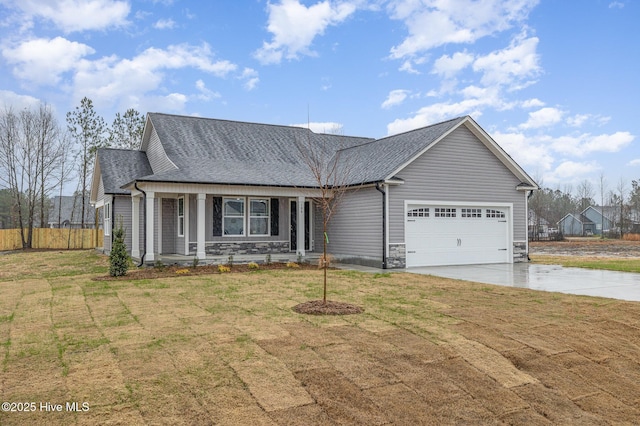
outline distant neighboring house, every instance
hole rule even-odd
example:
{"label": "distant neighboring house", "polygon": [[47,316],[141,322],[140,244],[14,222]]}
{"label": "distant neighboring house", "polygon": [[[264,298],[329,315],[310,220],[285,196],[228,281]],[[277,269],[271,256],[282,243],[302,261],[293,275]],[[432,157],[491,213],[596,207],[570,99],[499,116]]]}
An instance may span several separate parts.
{"label": "distant neighboring house", "polygon": [[546,219],[542,217],[538,218],[533,210],[529,210],[528,223],[528,230],[529,238],[533,240],[544,239],[549,237],[550,228],[549,223]]}
{"label": "distant neighboring house", "polygon": [[[566,236],[579,236],[598,235],[602,234],[603,226],[605,233],[614,228],[614,221],[609,219],[610,215],[615,209],[607,206],[603,208],[600,206],[589,206],[581,212],[577,214],[570,213],[564,216],[558,223],[559,231]],[[603,216],[603,210],[606,214]]]}
{"label": "distant neighboring house", "polygon": [[[81,216],[82,212],[82,197],[79,195],[75,196],[59,196],[53,197],[48,217],[49,217],[47,224],[49,228],[81,228],[82,224]],[[95,222],[95,208],[89,202],[89,197],[87,197],[85,203],[85,213],[84,228],[94,228]]]}
{"label": "distant neighboring house", "polygon": [[91,203],[103,212],[104,252],[110,253],[115,221],[125,228],[125,243],[133,258],[152,264],[164,254],[202,260],[238,254],[292,253],[304,257],[309,253],[322,252],[323,231],[320,210],[315,201],[322,195],[318,183],[297,146],[303,140],[324,157],[349,166],[347,189],[328,227],[329,253],[340,260],[386,268],[412,266],[526,262],[528,249],[527,228],[528,195],[539,186],[469,115],[379,139],[315,133],[305,128],[163,114],[148,113],[140,150],[98,149],[91,186]]}

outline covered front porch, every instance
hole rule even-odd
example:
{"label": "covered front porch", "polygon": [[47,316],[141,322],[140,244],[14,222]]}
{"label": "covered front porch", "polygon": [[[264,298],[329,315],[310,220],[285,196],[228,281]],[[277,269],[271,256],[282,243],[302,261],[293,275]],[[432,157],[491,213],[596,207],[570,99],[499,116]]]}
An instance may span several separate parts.
{"label": "covered front porch", "polygon": [[159,261],[166,264],[212,264],[228,263],[231,255],[234,262],[242,263],[249,262],[264,263],[269,255],[272,262],[287,261],[315,261],[314,250],[314,234],[322,227],[316,226],[317,214],[312,201],[316,191],[311,189],[256,187],[223,185],[193,185],[161,183],[138,183],[131,195],[131,256],[138,261],[142,260],[146,264],[154,264]]}

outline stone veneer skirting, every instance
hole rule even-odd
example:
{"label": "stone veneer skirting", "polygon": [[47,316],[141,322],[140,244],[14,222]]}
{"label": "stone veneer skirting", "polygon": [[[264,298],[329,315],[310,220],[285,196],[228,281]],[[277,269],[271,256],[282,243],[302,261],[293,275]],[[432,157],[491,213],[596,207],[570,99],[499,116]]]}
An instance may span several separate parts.
{"label": "stone veneer skirting", "polygon": [[526,242],[513,242],[513,263],[520,263],[528,261],[527,244]]}
{"label": "stone veneer skirting", "polygon": [[[210,255],[216,256],[239,255],[267,254],[274,253],[289,253],[289,242],[285,241],[267,241],[263,242],[223,242],[205,243],[205,252]],[[190,243],[189,246],[191,252],[195,252],[197,248],[197,243]]]}
{"label": "stone veneer skirting", "polygon": [[387,269],[400,269],[406,267],[406,252],[404,243],[389,243],[389,251],[387,259]]}

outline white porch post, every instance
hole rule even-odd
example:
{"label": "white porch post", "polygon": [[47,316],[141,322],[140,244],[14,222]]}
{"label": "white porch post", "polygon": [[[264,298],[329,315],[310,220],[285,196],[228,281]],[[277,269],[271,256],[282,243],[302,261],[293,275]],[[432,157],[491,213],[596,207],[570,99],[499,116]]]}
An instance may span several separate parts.
{"label": "white porch post", "polygon": [[155,193],[152,191],[146,191],[146,234],[145,238],[146,242],[146,249],[145,260],[149,262],[155,261],[154,244],[154,207]]}
{"label": "white porch post", "polygon": [[158,205],[157,220],[158,224],[157,239],[158,244],[157,245],[157,251],[158,255],[163,253],[162,236],[163,221],[162,212],[162,204],[163,198],[158,196],[157,201],[158,199]]}
{"label": "white porch post", "polygon": [[298,207],[297,215],[297,228],[296,232],[297,238],[297,253],[304,257],[305,255],[305,198],[304,196],[299,196],[297,202],[297,209]]}
{"label": "white porch post", "polygon": [[206,258],[205,247],[205,206],[206,194],[202,193],[198,193],[197,196],[197,248],[196,255],[198,260],[203,260]]}
{"label": "white porch post", "polygon": [[184,215],[184,255],[188,256],[190,253],[189,247],[190,235],[190,215],[189,211],[190,203],[190,194],[184,194],[184,207],[183,211]]}
{"label": "white porch post", "polygon": [[140,219],[139,216],[139,212],[140,198],[134,195],[131,200],[132,200],[132,239],[131,256],[135,258],[140,258],[139,235],[139,223]]}

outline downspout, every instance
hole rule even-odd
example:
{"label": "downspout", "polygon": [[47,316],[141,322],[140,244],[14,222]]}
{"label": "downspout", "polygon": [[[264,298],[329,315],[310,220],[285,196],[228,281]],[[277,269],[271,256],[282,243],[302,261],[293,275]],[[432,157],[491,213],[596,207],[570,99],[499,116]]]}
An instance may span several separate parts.
{"label": "downspout", "polygon": [[140,262],[137,266],[137,267],[141,267],[144,263],[144,259],[146,254],[147,222],[146,217],[146,192],[141,189],[137,186],[137,182],[134,182],[134,186],[136,190],[142,192],[143,196],[143,215],[145,219],[144,222],[144,227],[145,243],[143,247],[142,253],[140,257]]}
{"label": "downspout", "polygon": [[[529,240],[529,232],[528,228],[529,224],[527,222],[527,259],[529,263],[531,260],[529,254],[529,243],[528,238]],[[527,207],[526,205],[527,211],[527,218],[529,213],[529,211],[528,213],[529,205],[529,201],[532,196],[533,196],[534,192],[534,190],[530,190],[530,191],[527,197]],[[535,228],[533,232],[537,232],[537,228]]]}
{"label": "downspout", "polygon": [[387,269],[386,244],[386,193],[381,187],[379,182],[376,182],[376,188],[382,195],[382,268]]}

